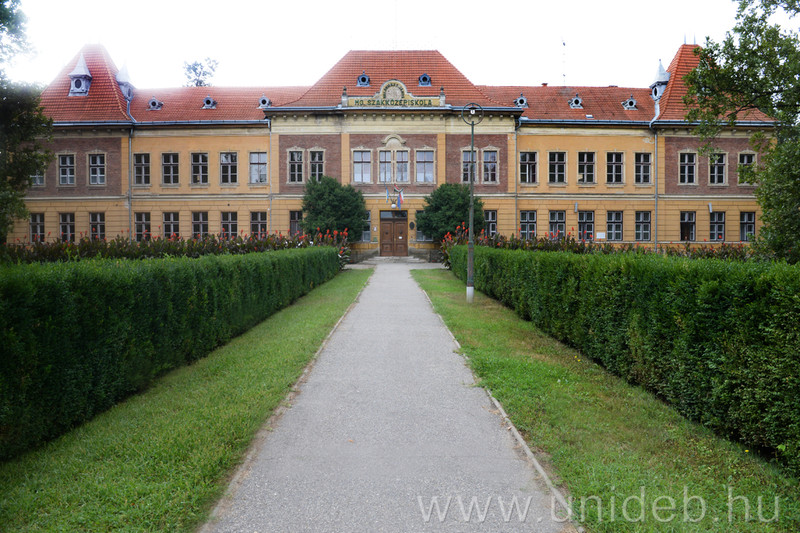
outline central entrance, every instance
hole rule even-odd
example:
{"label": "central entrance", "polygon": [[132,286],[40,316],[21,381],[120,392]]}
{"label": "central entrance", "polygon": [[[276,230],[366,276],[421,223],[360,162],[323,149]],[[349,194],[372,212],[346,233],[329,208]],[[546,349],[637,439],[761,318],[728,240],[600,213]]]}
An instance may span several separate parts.
{"label": "central entrance", "polygon": [[407,211],[402,210],[400,211],[380,211],[380,256],[408,256],[408,215]]}

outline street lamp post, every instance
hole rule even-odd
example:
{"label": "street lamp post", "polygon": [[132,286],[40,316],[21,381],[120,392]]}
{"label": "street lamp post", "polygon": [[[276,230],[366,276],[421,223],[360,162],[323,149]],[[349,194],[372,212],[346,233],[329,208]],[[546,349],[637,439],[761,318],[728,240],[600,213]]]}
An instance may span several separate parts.
{"label": "street lamp post", "polygon": [[468,103],[462,110],[461,117],[471,128],[471,141],[469,161],[469,173],[468,171],[470,194],[469,217],[468,244],[467,275],[466,302],[472,304],[474,296],[474,232],[473,228],[474,222],[474,194],[475,168],[474,129],[475,125],[481,122],[483,118],[483,110],[481,106],[475,103]]}

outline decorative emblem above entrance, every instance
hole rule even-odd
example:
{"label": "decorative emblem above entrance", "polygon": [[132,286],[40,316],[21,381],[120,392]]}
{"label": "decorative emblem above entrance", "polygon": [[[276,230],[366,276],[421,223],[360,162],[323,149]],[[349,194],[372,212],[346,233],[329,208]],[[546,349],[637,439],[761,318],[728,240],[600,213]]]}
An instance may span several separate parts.
{"label": "decorative emblem above entrance", "polygon": [[346,105],[354,107],[436,107],[441,106],[442,95],[434,97],[427,96],[423,97],[416,97],[408,91],[405,85],[401,82],[397,80],[389,80],[383,84],[378,92],[372,97],[349,97]]}

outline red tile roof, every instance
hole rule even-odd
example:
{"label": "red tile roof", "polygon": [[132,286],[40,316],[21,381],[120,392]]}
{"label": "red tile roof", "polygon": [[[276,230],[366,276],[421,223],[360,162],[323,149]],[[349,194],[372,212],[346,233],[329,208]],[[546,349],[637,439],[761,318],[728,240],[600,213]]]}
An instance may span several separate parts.
{"label": "red tile roof", "polygon": [[[669,81],[660,101],[660,110],[659,121],[684,121],[688,109],[683,99],[687,93],[687,88],[684,78],[699,65],[699,57],[696,52],[701,46],[684,44],[679,49],[666,71],[671,75]],[[738,119],[744,121],[773,122],[768,116],[756,109],[739,115]]]}
{"label": "red tile roof", "polygon": [[[523,118],[535,120],[575,120],[588,121],[592,120],[649,122],[654,116],[654,104],[648,88],[591,87],[542,86],[478,86],[482,91],[503,105],[512,106],[521,95],[525,97],[528,107],[524,111]],[[582,109],[570,107],[569,102],[577,95],[582,99]],[[632,96],[636,102],[636,109],[626,110],[623,106],[622,101],[628,101]],[[587,115],[591,115],[592,119],[587,119]]]}
{"label": "red tile roof", "polygon": [[[131,113],[137,122],[210,121],[241,121],[264,120],[264,113],[258,106],[263,95],[269,98],[271,106],[281,105],[296,99],[306,91],[308,87],[250,88],[228,88],[212,86],[210,87],[190,87],[151,89],[137,89],[131,104]],[[203,106],[207,95],[216,101],[216,108],[204,110]],[[154,98],[164,104],[160,110],[150,110],[150,101]]]}
{"label": "red tile roof", "polygon": [[[116,80],[117,69],[103,45],[88,45],[83,48],[42,93],[41,101],[45,114],[49,116],[56,122],[129,122],[126,111],[127,103]],[[92,77],[88,96],[69,96],[71,81],[69,75],[77,64],[82,53]]]}
{"label": "red tile roof", "polygon": [[[347,87],[347,96],[352,97],[360,96],[367,97],[374,96],[386,81],[397,80],[404,84],[409,92],[416,97],[439,97],[440,87],[444,89],[446,103],[455,106],[461,106],[473,102],[485,107],[501,107],[502,105],[486,96],[480,89],[473,84],[438,51],[350,51],[339,61],[299,99],[288,104],[292,107],[314,107],[335,106],[340,104],[343,88]],[[357,86],[358,77],[363,73],[370,77],[370,84],[367,88]],[[419,77],[426,73],[430,78],[430,86],[421,87]]]}
{"label": "red tile roof", "polygon": [[[438,51],[350,51],[311,87],[255,87],[251,88],[191,87],[152,89],[135,89],[130,111],[136,122],[258,121],[264,119],[264,113],[258,106],[263,95],[270,99],[271,109],[303,107],[335,107],[341,104],[344,86],[349,97],[373,97],[385,82],[398,79],[414,97],[438,97],[443,87],[447,105],[458,107],[474,102],[488,108],[516,108],[515,100],[522,94],[527,100],[528,107],[522,109],[522,117],[533,120],[580,121],[648,122],[653,119],[655,108],[647,88],[536,86],[475,86]],[[127,103],[116,80],[117,68],[102,45],[86,45],[43,92],[41,101],[45,111],[56,122],[128,122]],[[683,96],[687,93],[683,78],[700,62],[695,53],[697,45],[682,45],[669,67],[670,79],[660,102],[660,121],[683,121],[685,114]],[[88,96],[69,96],[70,82],[69,74],[75,67],[82,53],[93,78]],[[582,100],[583,109],[571,109],[568,102],[577,94]],[[762,113],[754,111],[741,119],[769,121]],[[203,109],[203,101],[208,95],[216,101],[215,109]],[[368,87],[360,87],[356,81],[364,73],[371,79]],[[636,101],[636,109],[628,110],[621,104],[632,96]],[[164,103],[160,110],[151,110],[149,104],[152,97]],[[424,73],[430,77],[430,86],[421,86],[420,78]]]}

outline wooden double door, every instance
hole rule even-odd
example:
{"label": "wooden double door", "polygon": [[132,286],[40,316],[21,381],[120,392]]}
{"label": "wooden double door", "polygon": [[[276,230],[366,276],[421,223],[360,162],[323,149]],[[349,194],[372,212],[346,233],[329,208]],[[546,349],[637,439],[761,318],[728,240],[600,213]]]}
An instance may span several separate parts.
{"label": "wooden double door", "polygon": [[381,211],[380,216],[380,256],[408,256],[408,220],[407,211]]}

